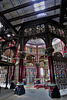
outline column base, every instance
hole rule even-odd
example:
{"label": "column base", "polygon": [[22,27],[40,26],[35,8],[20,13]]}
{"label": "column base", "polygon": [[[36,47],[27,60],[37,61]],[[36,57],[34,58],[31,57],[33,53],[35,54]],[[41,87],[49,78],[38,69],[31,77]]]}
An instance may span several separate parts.
{"label": "column base", "polygon": [[25,94],[25,89],[23,84],[18,84],[15,88],[14,94],[21,95]]}
{"label": "column base", "polygon": [[23,79],[23,84],[26,85],[26,81],[27,80]]}
{"label": "column base", "polygon": [[61,97],[60,94],[59,90],[57,86],[50,86],[49,92],[49,96],[52,98],[60,98]]}
{"label": "column base", "polygon": [[12,81],[11,80],[10,89],[14,89],[15,87],[14,81]]}
{"label": "column base", "polygon": [[8,89],[8,87],[3,88],[6,89]]}
{"label": "column base", "polygon": [[37,78],[36,80],[36,84],[40,84],[41,82],[40,83],[40,78]]}

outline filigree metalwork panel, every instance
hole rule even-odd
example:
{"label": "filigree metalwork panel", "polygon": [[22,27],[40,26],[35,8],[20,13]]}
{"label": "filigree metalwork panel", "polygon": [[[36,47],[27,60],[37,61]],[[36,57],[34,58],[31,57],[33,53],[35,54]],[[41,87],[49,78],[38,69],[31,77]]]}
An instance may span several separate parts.
{"label": "filigree metalwork panel", "polygon": [[56,26],[51,23],[48,24],[48,29],[50,32],[51,33],[64,37],[65,37],[65,30],[60,28]]}
{"label": "filigree metalwork panel", "polygon": [[46,31],[45,26],[45,24],[40,24],[42,25],[38,25],[30,27],[24,29],[24,36],[36,35],[42,33],[44,33]]}

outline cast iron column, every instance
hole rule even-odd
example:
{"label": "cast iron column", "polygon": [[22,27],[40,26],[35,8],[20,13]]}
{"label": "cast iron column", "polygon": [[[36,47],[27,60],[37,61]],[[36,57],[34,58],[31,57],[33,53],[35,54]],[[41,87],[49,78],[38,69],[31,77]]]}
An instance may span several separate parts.
{"label": "cast iron column", "polygon": [[6,77],[6,87],[3,89],[8,89],[7,84],[8,86],[8,79],[9,69],[9,65],[8,67]]}
{"label": "cast iron column", "polygon": [[[22,82],[22,78],[23,68],[23,58],[22,60],[20,55],[19,69],[19,82]],[[23,47],[24,43],[24,38],[20,38],[20,50],[21,52],[24,51],[24,47],[23,49],[24,45]],[[22,53],[21,54],[22,56]]]}
{"label": "cast iron column", "polygon": [[50,72],[50,81],[51,83],[49,85],[50,89],[49,90],[49,96],[53,98],[60,98],[60,93],[57,86],[55,82],[54,70],[53,63],[52,52],[55,50],[51,47],[47,48],[46,50],[48,57],[48,61]]}
{"label": "cast iron column", "polygon": [[37,72],[37,78],[39,78],[40,74],[40,69],[38,64],[37,66],[38,63],[39,64],[38,53],[38,45],[36,45],[36,61]]}
{"label": "cast iron column", "polygon": [[24,37],[23,39],[21,35],[20,40],[20,48],[19,55],[20,53],[19,57],[20,55],[19,68],[19,74],[17,86],[15,89],[14,93],[20,95],[25,94],[25,92],[24,85],[22,81],[23,81],[23,75],[22,77],[23,71],[23,60],[25,56],[24,47]]}
{"label": "cast iron column", "polygon": [[48,61],[50,72],[50,81],[51,83],[55,83],[54,71],[53,64],[52,53],[54,50],[54,49],[50,47],[49,49],[48,47],[46,51],[48,56]]}
{"label": "cast iron column", "polygon": [[[24,58],[23,63],[24,61],[23,70],[23,78],[22,78],[24,82],[25,80],[25,72],[26,62],[26,58]],[[24,50],[26,53],[26,44]]]}
{"label": "cast iron column", "polygon": [[[52,37],[48,32],[47,36],[45,33],[45,37],[46,47],[45,53],[46,53],[48,57],[48,61],[50,72],[50,81],[51,83],[49,85],[50,89],[49,87],[49,96],[53,98],[60,98],[60,93],[56,84],[55,81],[54,71],[53,60],[52,54],[54,50],[52,47]],[[47,29],[48,31],[48,28]]]}

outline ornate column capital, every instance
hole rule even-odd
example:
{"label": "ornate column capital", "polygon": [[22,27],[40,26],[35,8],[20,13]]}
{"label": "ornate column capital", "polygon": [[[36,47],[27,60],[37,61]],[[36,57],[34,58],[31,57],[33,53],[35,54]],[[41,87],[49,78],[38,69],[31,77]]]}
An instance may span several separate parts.
{"label": "ornate column capital", "polygon": [[26,55],[26,52],[24,51],[20,51],[18,52],[20,55],[20,59],[24,59]]}
{"label": "ornate column capital", "polygon": [[37,68],[38,67],[41,65],[38,63],[35,64]]}
{"label": "ornate column capital", "polygon": [[52,56],[52,52],[55,50],[51,47],[47,47],[49,48],[46,48],[45,53],[47,56]]}

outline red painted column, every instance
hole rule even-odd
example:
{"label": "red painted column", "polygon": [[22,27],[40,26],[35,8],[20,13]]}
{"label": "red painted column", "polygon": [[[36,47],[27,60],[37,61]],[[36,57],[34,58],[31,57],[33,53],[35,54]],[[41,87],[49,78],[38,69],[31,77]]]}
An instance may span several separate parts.
{"label": "red painted column", "polygon": [[23,66],[23,78],[21,79],[25,79],[25,67],[27,66]]}
{"label": "red painted column", "polygon": [[59,98],[60,97],[60,93],[57,86],[55,82],[54,70],[53,65],[53,63],[52,52],[55,50],[51,47],[46,49],[48,57],[48,60],[50,72],[50,81],[51,83],[49,85],[50,89],[49,90],[49,96],[53,98]]}
{"label": "red painted column", "polygon": [[37,78],[39,78],[40,74],[40,69],[41,68],[37,67]]}
{"label": "red painted column", "polygon": [[18,82],[20,82],[20,84],[23,80],[23,69],[24,67],[23,65],[24,53],[25,55],[24,50],[24,38],[21,37],[20,40],[20,50],[19,54],[20,52],[20,56],[19,69],[19,78]]}
{"label": "red painted column", "polygon": [[23,68],[23,59],[20,59],[19,68],[19,81],[17,82],[22,82],[22,78]]}
{"label": "red painted column", "polygon": [[[26,59],[25,57],[23,61],[24,62],[23,69],[23,75],[22,79],[25,79],[25,69],[26,65],[25,67]],[[24,50],[26,53],[26,44]]]}
{"label": "red painted column", "polygon": [[[39,63],[38,54],[38,45],[36,45],[36,63]],[[37,67],[37,78],[39,78],[40,74],[40,70],[39,66],[35,66]]]}
{"label": "red painted column", "polygon": [[51,83],[55,83],[54,73],[53,62],[52,56],[49,56],[48,59],[49,66],[50,72],[50,79]]}

